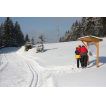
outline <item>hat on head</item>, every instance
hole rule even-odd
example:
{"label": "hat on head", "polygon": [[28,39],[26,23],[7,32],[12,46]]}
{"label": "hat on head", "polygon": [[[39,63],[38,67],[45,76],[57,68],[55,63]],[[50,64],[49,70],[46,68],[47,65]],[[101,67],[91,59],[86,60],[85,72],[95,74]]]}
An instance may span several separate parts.
{"label": "hat on head", "polygon": [[83,44],[82,47],[85,47]]}
{"label": "hat on head", "polygon": [[79,45],[78,48],[81,48],[81,45]]}

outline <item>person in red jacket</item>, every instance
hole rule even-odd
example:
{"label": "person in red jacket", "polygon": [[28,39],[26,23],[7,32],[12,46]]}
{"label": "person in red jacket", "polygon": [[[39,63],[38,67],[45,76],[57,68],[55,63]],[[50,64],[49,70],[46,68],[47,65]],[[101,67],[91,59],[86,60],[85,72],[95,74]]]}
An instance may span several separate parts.
{"label": "person in red jacket", "polygon": [[81,50],[81,46],[80,44],[77,48],[80,54]]}
{"label": "person in red jacket", "polygon": [[81,66],[82,68],[86,68],[87,66],[87,54],[88,52],[85,46],[83,45],[82,44],[81,51]]}

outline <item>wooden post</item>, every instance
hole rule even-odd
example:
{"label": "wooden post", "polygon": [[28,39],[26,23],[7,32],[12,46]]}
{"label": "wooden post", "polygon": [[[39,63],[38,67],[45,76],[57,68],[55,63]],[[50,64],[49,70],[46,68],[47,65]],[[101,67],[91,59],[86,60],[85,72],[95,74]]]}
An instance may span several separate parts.
{"label": "wooden post", "polygon": [[97,43],[97,58],[96,63],[96,67],[98,67],[99,59],[99,40]]}
{"label": "wooden post", "polygon": [[97,46],[96,43],[93,41],[93,42],[97,48]]}
{"label": "wooden post", "polygon": [[[89,65],[89,57],[87,52],[87,65]],[[88,49],[88,41],[87,43],[87,51]]]}
{"label": "wooden post", "polygon": [[87,47],[86,45],[83,40],[82,42],[87,49]]}

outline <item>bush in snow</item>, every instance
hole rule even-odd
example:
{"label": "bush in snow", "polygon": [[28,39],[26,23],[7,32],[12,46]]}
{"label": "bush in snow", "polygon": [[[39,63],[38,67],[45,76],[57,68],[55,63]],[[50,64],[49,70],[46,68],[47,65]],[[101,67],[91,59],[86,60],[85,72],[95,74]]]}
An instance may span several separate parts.
{"label": "bush in snow", "polygon": [[[41,41],[36,43],[39,45],[36,47],[36,53],[40,53],[39,52],[43,53],[44,51],[44,47],[43,42],[45,42],[44,39],[45,39],[43,35],[40,35],[39,38]],[[39,44],[40,42],[40,46]]]}
{"label": "bush in snow", "polygon": [[[45,52],[44,51],[44,46],[42,45],[38,45],[36,48],[36,53],[42,52],[41,53]],[[38,42],[37,41],[37,43],[38,43]]]}
{"label": "bush in snow", "polygon": [[33,46],[31,42],[26,42],[25,47],[25,51],[29,51],[27,50],[32,49],[32,45]]}

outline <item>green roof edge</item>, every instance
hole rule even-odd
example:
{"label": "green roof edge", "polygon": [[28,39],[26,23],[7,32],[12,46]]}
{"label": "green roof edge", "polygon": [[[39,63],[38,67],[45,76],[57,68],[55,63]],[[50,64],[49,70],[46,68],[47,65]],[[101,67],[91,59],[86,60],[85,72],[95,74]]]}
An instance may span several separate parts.
{"label": "green roof edge", "polygon": [[101,40],[103,41],[103,39],[95,38],[97,37],[90,36],[90,37]]}

